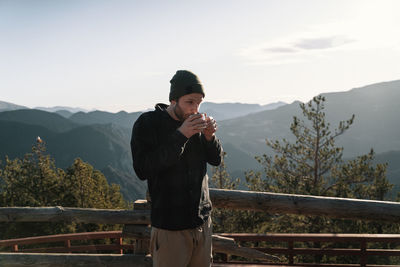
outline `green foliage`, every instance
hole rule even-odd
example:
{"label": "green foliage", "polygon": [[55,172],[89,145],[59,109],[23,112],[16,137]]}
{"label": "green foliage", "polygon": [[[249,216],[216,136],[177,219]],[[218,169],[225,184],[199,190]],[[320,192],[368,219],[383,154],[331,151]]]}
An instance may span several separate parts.
{"label": "green foliage", "polygon": [[304,117],[308,120],[307,123],[294,116],[290,129],[296,139],[295,143],[291,143],[284,139],[283,142],[267,140],[267,145],[275,152],[274,156],[265,155],[256,158],[264,168],[266,176],[264,183],[264,189],[267,191],[287,193],[319,195],[332,195],[335,190],[331,185],[330,178],[336,181],[335,177],[332,177],[330,172],[334,166],[342,163],[342,154],[343,148],[335,147],[335,142],[336,138],[348,130],[354,119],[354,114],[349,120],[340,122],[339,127],[332,132],[329,123],[325,122],[324,104],[325,98],[319,95],[307,104],[300,104]]}
{"label": "green foliage", "polygon": [[324,104],[326,98],[319,96],[306,104],[300,104],[303,114],[307,121],[294,117],[290,129],[296,138],[295,144],[283,139],[283,142],[267,140],[267,145],[274,151],[274,155],[263,155],[256,158],[264,169],[265,176],[263,180],[260,173],[247,173],[247,180],[261,190],[274,192],[328,196],[374,199],[384,200],[386,194],[392,187],[386,179],[386,164],[378,164],[373,167],[374,152],[371,148],[370,153],[345,162],[342,158],[343,148],[335,145],[336,139],[350,128],[354,120],[354,114],[350,119],[340,122],[337,129],[331,130],[330,124],[325,121]]}
{"label": "green foliage", "polygon": [[234,180],[232,179],[226,169],[225,158],[227,154],[226,152],[223,152],[223,155],[222,160],[220,165],[213,168],[213,175],[211,181],[211,185],[216,188],[223,189],[236,189],[240,183],[240,179],[238,178]]}
{"label": "green foliage", "polygon": [[32,153],[27,153],[22,160],[18,159],[10,160],[6,156],[5,165],[1,173],[0,193],[1,192],[0,206],[31,206],[35,207],[42,206],[51,206],[60,205],[63,193],[61,187],[65,175],[64,171],[55,167],[54,161],[50,156],[45,154],[45,147],[43,143],[38,142],[32,149]]}
{"label": "green foliage", "polygon": [[[24,158],[11,160],[7,156],[3,166],[0,170],[0,206],[29,206],[33,207],[54,206],[58,206],[88,208],[127,208],[128,204],[123,198],[117,185],[109,185],[105,177],[100,171],[96,170],[88,163],[83,162],[81,159],[77,158],[71,166],[65,171],[56,167],[54,159],[50,155],[46,154],[46,148],[45,144],[42,140],[38,139],[36,145],[32,147],[32,152],[25,154]],[[79,224],[73,223],[71,224],[61,223],[16,223],[0,224],[0,232],[6,234],[1,238],[53,234],[79,231],[89,231],[114,229],[119,226],[92,224]]]}
{"label": "green foliage", "polygon": [[[239,182],[239,178],[233,181],[230,176],[226,169],[225,160],[226,152],[224,152],[222,160],[220,165],[213,168],[213,175],[211,179],[211,186],[216,188],[223,189],[236,189]],[[237,216],[234,211],[219,209],[214,209],[212,214],[213,218],[213,231],[218,232],[230,232],[234,231],[231,227],[235,225],[234,221]]]}
{"label": "green foliage", "polygon": [[[215,208],[212,213],[213,221],[213,231],[219,233],[245,232],[249,232],[249,227],[258,225],[259,223],[263,222],[264,214],[260,212],[242,211],[238,211],[222,209]],[[211,179],[211,186],[215,188],[224,189],[228,189],[233,190],[237,189],[240,183],[240,178],[232,179],[227,171],[225,163],[226,152],[224,152],[222,161],[220,165],[213,168],[213,175]]]}
{"label": "green foliage", "polygon": [[64,203],[69,206],[73,207],[92,208],[92,207],[108,209],[109,208],[126,208],[126,204],[124,201],[122,196],[119,192],[120,189],[118,185],[113,184],[109,186],[105,177],[100,171],[96,170],[88,163],[83,162],[81,159],[77,158],[72,165],[67,169],[63,186],[65,196]]}
{"label": "green foliage", "polygon": [[[273,150],[274,154],[270,155],[265,154],[256,158],[263,168],[262,172],[247,171],[246,180],[250,190],[294,194],[355,198],[383,200],[392,187],[386,178],[386,172],[387,164],[373,164],[374,154],[372,148],[369,153],[348,161],[342,159],[343,148],[336,146],[335,142],[339,136],[346,132],[354,122],[355,115],[345,121],[340,121],[338,127],[332,131],[330,124],[326,122],[324,110],[325,97],[318,96],[306,104],[299,104],[305,120],[294,117],[290,129],[296,140],[292,143],[284,139],[273,141],[267,139],[266,144]],[[400,225],[371,222],[334,219],[317,216],[281,215],[265,214],[258,216],[255,221],[247,220],[247,227],[243,232],[277,232],[310,233],[336,232],[353,233],[397,233]],[[327,257],[317,256],[311,261],[318,262],[327,262]],[[311,247],[321,247],[321,243],[310,244]],[[344,257],[343,263],[349,262],[349,258]],[[307,257],[298,257],[307,261]],[[241,226],[237,225],[232,228]]]}

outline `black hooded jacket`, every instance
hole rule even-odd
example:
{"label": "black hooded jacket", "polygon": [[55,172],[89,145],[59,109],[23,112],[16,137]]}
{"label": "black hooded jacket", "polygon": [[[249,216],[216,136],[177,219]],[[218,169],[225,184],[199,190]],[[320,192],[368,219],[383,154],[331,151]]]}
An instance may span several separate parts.
{"label": "black hooded jacket", "polygon": [[152,226],[163,229],[172,230],[179,230],[196,228],[209,218],[211,210],[211,203],[209,195],[207,169],[207,163],[216,166],[220,164],[222,155],[222,148],[220,142],[216,137],[211,141],[207,141],[201,133],[194,135],[189,139],[177,130],[183,123],[175,120],[166,112],[167,104],[157,104],[155,110],[142,114],[133,125],[131,144],[134,171],[141,180],[147,180],[151,201],[151,216]]}

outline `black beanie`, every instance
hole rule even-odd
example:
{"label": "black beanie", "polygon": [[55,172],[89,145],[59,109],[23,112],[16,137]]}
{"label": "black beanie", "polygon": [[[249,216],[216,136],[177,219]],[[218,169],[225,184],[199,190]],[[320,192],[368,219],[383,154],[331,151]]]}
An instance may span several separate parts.
{"label": "black beanie", "polygon": [[170,102],[172,100],[177,100],[182,96],[193,93],[199,93],[203,95],[203,97],[205,97],[205,93],[204,92],[203,87],[197,76],[191,72],[186,70],[178,70],[171,80],[170,82],[171,84],[169,98]]}

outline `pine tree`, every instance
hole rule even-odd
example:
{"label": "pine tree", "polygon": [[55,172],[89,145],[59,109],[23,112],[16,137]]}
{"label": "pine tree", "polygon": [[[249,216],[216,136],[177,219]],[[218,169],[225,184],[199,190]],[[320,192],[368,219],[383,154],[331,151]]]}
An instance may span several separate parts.
{"label": "pine tree", "polygon": [[35,207],[42,206],[55,206],[61,204],[62,194],[60,186],[65,175],[64,171],[56,167],[54,160],[50,156],[46,154],[46,147],[44,142],[40,138],[32,148],[32,153],[25,154],[23,160],[17,159],[11,160],[6,156],[5,165],[0,177],[2,181],[0,190],[2,198],[2,206],[31,206]]}
{"label": "pine tree", "polygon": [[[88,163],[83,162],[81,159],[75,159],[74,163],[65,171],[56,167],[55,161],[50,155],[46,153],[46,144],[42,139],[38,138],[30,153],[25,154],[23,160],[17,158],[13,160],[6,157],[4,166],[0,170],[0,206],[29,206],[33,207],[54,206],[58,206],[88,208],[98,208],[123,209],[128,207],[128,203],[123,198],[118,185],[109,185],[105,177],[100,171],[96,170]],[[14,223],[0,224],[0,232],[4,233],[3,238],[53,234],[80,231],[110,230],[119,228],[121,226],[93,224],[70,224],[61,222],[59,223]]]}
{"label": "pine tree", "polygon": [[391,187],[386,178],[386,164],[379,164],[373,166],[374,153],[372,149],[368,154],[360,156],[355,159],[345,162],[342,158],[343,148],[336,146],[335,142],[338,137],[347,131],[354,121],[354,115],[346,121],[341,121],[337,129],[332,132],[329,123],[325,121],[324,103],[326,99],[322,96],[318,96],[306,104],[300,104],[303,114],[307,121],[294,117],[290,129],[296,140],[292,143],[284,139],[273,141],[267,139],[266,144],[274,151],[274,155],[264,155],[255,157],[263,167],[265,175],[264,179],[261,178],[261,173],[249,172],[247,176],[248,181],[252,182],[253,187],[267,191],[297,194],[375,199],[383,200],[385,196]]}
{"label": "pine tree", "polygon": [[[386,178],[386,164],[373,165],[374,153],[372,149],[369,153],[348,161],[342,160],[343,148],[336,146],[335,142],[339,136],[345,133],[353,123],[355,116],[353,115],[347,121],[340,121],[338,127],[332,131],[330,125],[325,118],[325,97],[317,96],[306,104],[299,104],[305,120],[294,117],[290,129],[295,138],[295,142],[290,142],[286,139],[273,141],[266,139],[266,145],[274,150],[272,155],[265,154],[256,158],[263,167],[264,177],[261,172],[246,172],[246,179],[249,184],[250,189],[255,190],[283,193],[356,198],[373,199],[383,200],[392,187]],[[399,228],[392,225],[367,222],[334,219],[318,216],[301,216],[285,215],[271,215],[270,220],[259,226],[260,232],[301,232],[305,233],[332,232],[363,232],[376,233],[389,232]],[[317,257],[317,261],[323,262],[323,257]],[[313,245],[319,248],[319,243]]]}

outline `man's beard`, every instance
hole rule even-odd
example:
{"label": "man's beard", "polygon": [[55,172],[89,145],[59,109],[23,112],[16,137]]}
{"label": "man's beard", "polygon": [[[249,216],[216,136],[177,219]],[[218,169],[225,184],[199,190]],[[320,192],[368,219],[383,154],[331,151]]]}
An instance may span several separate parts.
{"label": "man's beard", "polygon": [[180,107],[178,103],[177,102],[174,106],[173,110],[177,118],[181,121],[183,121],[187,119],[190,115],[191,114],[184,114],[183,110]]}

